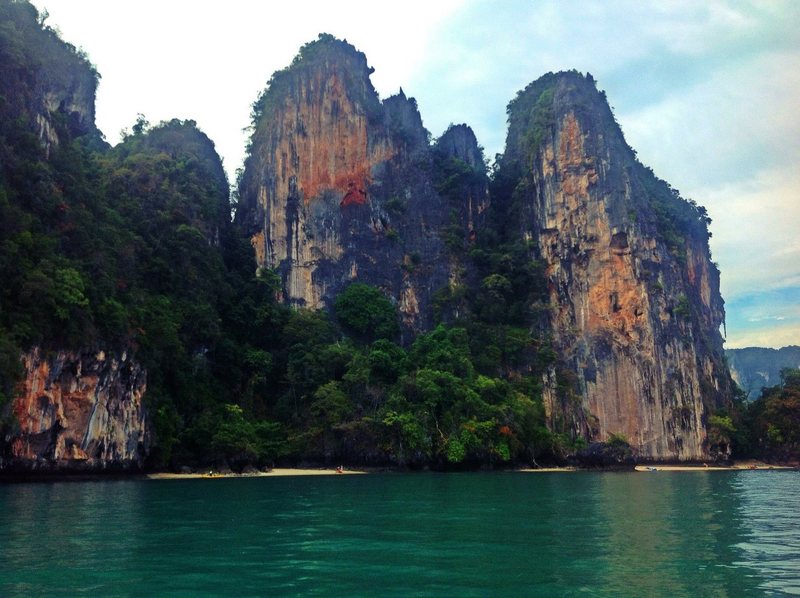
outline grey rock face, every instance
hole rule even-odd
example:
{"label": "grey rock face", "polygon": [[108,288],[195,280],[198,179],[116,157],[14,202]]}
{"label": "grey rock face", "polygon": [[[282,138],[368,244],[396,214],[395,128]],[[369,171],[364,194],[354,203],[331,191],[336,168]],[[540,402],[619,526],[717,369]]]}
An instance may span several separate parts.
{"label": "grey rock face", "polygon": [[283,299],[292,305],[317,308],[329,305],[337,293],[353,280],[380,287],[398,306],[406,331],[423,330],[430,326],[432,293],[449,284],[450,266],[441,234],[450,220],[449,205],[434,188],[433,155],[416,104],[402,93],[380,102],[371,84],[365,56],[343,41],[322,39],[305,49],[290,68],[275,75],[261,102],[264,110],[256,126],[240,189],[241,203],[235,220],[251,237],[259,265],[276,269],[282,279]]}

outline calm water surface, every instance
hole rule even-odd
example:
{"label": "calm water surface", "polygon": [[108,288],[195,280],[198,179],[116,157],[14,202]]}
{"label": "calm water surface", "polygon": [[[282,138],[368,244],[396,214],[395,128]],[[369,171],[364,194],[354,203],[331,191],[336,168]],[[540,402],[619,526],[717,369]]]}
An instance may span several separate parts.
{"label": "calm water surface", "polygon": [[800,471],[745,471],[684,473],[428,474],[193,480],[142,480],[0,485],[0,596],[81,595],[111,596],[298,595],[597,596],[709,596],[800,595]]}

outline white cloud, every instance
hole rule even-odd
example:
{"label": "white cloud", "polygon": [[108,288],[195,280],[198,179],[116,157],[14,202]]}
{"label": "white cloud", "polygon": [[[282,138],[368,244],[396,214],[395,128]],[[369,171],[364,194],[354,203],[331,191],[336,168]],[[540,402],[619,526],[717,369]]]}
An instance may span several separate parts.
{"label": "white cloud", "polygon": [[[741,184],[765,167],[796,164],[800,158],[800,119],[796,119],[794,98],[800,96],[800,72],[795,66],[800,63],[799,51],[763,54],[709,72],[702,82],[667,96],[658,103],[617,114],[628,140],[645,163],[658,166],[655,172],[684,191],[693,191],[731,181]],[[694,197],[699,203],[703,203],[703,197]]]}
{"label": "white cloud", "polygon": [[740,331],[730,331],[725,342],[725,348],[763,347],[778,348],[790,345],[796,345],[800,344],[800,325],[795,323],[784,325],[770,323],[769,326],[760,328]]}
{"label": "white cloud", "polygon": [[759,172],[747,182],[724,184],[716,187],[700,188],[693,194],[699,203],[706,205],[713,220],[711,245],[714,258],[720,264],[723,296],[729,301],[755,292],[800,286],[800,244],[797,238],[797,229],[800,217],[800,176],[794,169],[783,166]]}
{"label": "white cloud", "polygon": [[787,318],[784,316],[767,315],[765,316],[747,318],[749,322],[777,321],[783,321]]}
{"label": "white cloud", "polygon": [[[758,23],[746,10],[747,5],[741,3],[737,5],[718,2],[697,2],[693,0],[672,1],[667,3],[640,3],[636,10],[645,30],[651,39],[660,43],[664,48],[677,53],[698,56],[702,56],[715,48],[722,40],[739,39],[757,28]],[[641,18],[649,13],[652,18]]]}

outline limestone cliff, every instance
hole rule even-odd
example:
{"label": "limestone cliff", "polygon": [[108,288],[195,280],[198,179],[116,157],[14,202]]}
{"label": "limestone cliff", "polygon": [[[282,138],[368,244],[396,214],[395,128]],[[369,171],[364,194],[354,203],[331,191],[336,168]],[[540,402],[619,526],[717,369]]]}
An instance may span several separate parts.
{"label": "limestone cliff", "polygon": [[446,238],[446,243],[467,248],[475,239],[478,230],[485,224],[486,214],[489,207],[488,181],[483,153],[471,128],[464,124],[450,126],[434,145],[436,185],[441,195],[449,200],[450,235],[456,232],[452,229],[460,227],[457,242]]}
{"label": "limestone cliff", "polygon": [[49,68],[41,70],[37,83],[37,93],[40,103],[36,108],[35,121],[38,135],[48,155],[53,146],[57,146],[60,141],[58,131],[60,126],[66,126],[70,136],[84,135],[95,130],[94,111],[94,101],[97,84],[97,75],[93,68],[78,55],[70,56],[71,64],[48,64]]}
{"label": "limestone cliff", "polygon": [[18,425],[6,441],[10,449],[9,460],[4,467],[11,470],[92,470],[141,468],[144,462],[150,441],[142,398],[146,389],[145,371],[125,353],[118,355],[87,351],[60,351],[48,356],[35,348],[23,356],[24,374],[12,407]]}
{"label": "limestone cliff", "polygon": [[537,243],[539,257],[545,261],[551,308],[549,320],[554,347],[560,356],[561,371],[551,370],[545,385],[545,405],[552,425],[595,440],[607,440],[613,434],[622,434],[643,458],[689,460],[711,457],[705,424],[709,409],[725,404],[731,393],[730,377],[724,365],[719,328],[725,316],[719,289],[719,272],[709,257],[706,211],[684,199],[639,163],[624,139],[602,94],[596,90],[593,79],[574,73],[548,74],[524,89],[509,106],[509,129],[503,167],[520,179],[514,194],[521,203],[521,234]]}
{"label": "limestone cliff", "polygon": [[34,6],[26,2],[3,2],[0,6],[0,20],[4,27],[0,40],[0,90],[5,98],[0,109],[0,119],[19,119],[26,122],[36,133],[46,155],[60,142],[63,135],[73,137],[95,132],[95,93],[99,76],[83,53],[61,39],[56,31],[43,24],[43,19]]}
{"label": "limestone cliff", "polygon": [[[259,265],[275,269],[280,274],[284,299],[293,305],[318,308],[327,304],[348,282],[356,280],[377,286],[396,302],[407,329],[423,329],[430,325],[430,301],[434,291],[448,284],[449,268],[441,235],[450,218],[447,204],[435,188],[432,174],[433,156],[415,101],[400,93],[381,102],[369,79],[371,71],[364,55],[345,42],[321,34],[320,39],[305,46],[289,68],[275,74],[254,109],[254,132],[240,187],[240,202],[236,217],[237,224],[251,236]],[[475,211],[482,200],[475,197]]]}
{"label": "limestone cliff", "polygon": [[[102,143],[93,123],[97,74],[83,55],[46,28],[30,3],[0,1],[0,173],[5,285],[0,322],[0,468],[96,469],[141,467],[151,444],[166,462],[175,446],[186,456],[237,448],[231,438],[257,429],[243,425],[235,434],[215,434],[225,415],[247,404],[253,418],[285,417],[280,388],[289,378],[278,310],[250,329],[271,286],[250,290],[245,283],[255,264],[279,274],[279,294],[288,305],[313,308],[330,307],[337,294],[354,280],[380,288],[398,307],[405,343],[442,320],[471,328],[471,358],[492,342],[479,371],[513,381],[534,439],[525,450],[533,457],[540,435],[539,376],[548,423],[552,431],[599,441],[623,434],[642,458],[689,460],[715,456],[705,431],[708,414],[728,402],[733,386],[723,360],[719,327],[725,319],[717,269],[710,260],[706,211],[681,196],[637,161],[592,79],[575,73],[550,74],[526,87],[510,105],[507,148],[490,182],[481,148],[467,125],[452,126],[432,144],[414,100],[401,92],[382,101],[373,88],[366,57],[347,42],[325,35],[303,47],[291,66],[275,74],[253,108],[252,137],[238,189],[235,224],[240,236],[231,233],[227,181],[212,142],[189,121],[171,121],[148,131],[143,118],[116,149]],[[142,399],[148,380],[158,434],[150,431]],[[22,382],[12,394],[13,366],[20,351],[25,351]],[[129,349],[116,355],[87,350],[98,343]],[[294,403],[292,427],[305,417]],[[500,426],[505,447],[513,428]],[[311,384],[301,400],[317,396]],[[437,437],[448,439],[435,419]]]}
{"label": "limestone cliff", "polygon": [[[107,207],[98,199],[102,185],[97,164],[87,150],[104,151],[107,147],[95,125],[95,93],[99,76],[84,54],[60,37],[28,1],[0,1],[0,194],[2,198],[3,294],[0,323],[0,470],[130,468],[142,465],[150,441],[141,399],[145,389],[145,371],[127,355],[108,355],[80,348],[107,323],[98,309],[93,323],[86,281],[110,276],[95,264],[109,263],[100,231],[109,225],[99,216]],[[20,249],[20,239],[30,239],[26,248]],[[30,286],[31,279],[38,278],[42,284]],[[94,300],[101,302],[111,299],[107,295]],[[133,346],[126,340],[115,344]]]}

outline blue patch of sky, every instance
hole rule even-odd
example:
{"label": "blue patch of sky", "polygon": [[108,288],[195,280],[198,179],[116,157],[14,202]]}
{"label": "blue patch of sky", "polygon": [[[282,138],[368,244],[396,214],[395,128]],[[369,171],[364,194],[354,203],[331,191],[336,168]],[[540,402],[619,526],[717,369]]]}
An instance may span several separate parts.
{"label": "blue patch of sky", "polygon": [[737,347],[752,344],[767,344],[760,340],[748,341],[748,339],[760,339],[759,334],[772,330],[776,330],[776,342],[771,344],[776,347],[794,342],[800,344],[800,286],[789,287],[770,290],[755,290],[749,293],[736,296],[726,302],[726,323],[729,340]]}

